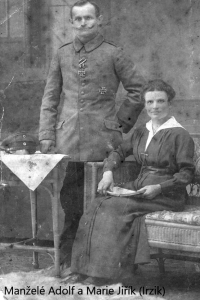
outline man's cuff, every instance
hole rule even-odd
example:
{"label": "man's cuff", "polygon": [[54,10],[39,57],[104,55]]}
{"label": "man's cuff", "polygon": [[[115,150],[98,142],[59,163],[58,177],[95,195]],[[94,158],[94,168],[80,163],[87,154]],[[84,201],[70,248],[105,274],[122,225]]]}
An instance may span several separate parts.
{"label": "man's cuff", "polygon": [[39,141],[44,140],[51,140],[55,141],[55,133],[54,131],[46,130],[48,131],[43,131],[39,133]]}
{"label": "man's cuff", "polygon": [[118,117],[118,123],[119,123],[121,128],[122,128],[123,133],[125,133],[125,134],[129,132],[132,127],[133,127],[132,124],[128,124],[126,123]]}

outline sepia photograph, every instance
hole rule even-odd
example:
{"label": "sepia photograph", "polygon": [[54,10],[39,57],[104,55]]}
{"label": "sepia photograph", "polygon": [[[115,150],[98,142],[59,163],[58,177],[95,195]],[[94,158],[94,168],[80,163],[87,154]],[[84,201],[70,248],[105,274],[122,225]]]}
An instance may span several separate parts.
{"label": "sepia photograph", "polygon": [[0,220],[0,300],[20,299],[51,300],[61,299],[88,300],[198,300],[200,291],[200,41],[200,0],[0,0]]}

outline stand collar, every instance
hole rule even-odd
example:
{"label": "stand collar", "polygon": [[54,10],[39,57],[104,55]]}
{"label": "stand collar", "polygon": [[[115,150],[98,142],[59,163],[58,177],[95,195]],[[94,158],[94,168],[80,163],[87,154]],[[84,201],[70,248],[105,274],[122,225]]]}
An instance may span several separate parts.
{"label": "stand collar", "polygon": [[93,39],[89,41],[85,44],[82,43],[78,38],[79,37],[75,37],[74,41],[73,42],[74,47],[76,52],[78,52],[84,47],[87,53],[88,52],[92,51],[97,48],[103,43],[104,39],[104,37],[100,34],[98,33]]}

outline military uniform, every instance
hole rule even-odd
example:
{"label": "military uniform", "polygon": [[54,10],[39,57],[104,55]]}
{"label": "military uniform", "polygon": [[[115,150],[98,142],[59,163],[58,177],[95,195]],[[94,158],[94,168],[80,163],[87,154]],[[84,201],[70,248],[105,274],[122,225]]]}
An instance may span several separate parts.
{"label": "military uniform", "polygon": [[[39,140],[54,140],[56,143],[57,152],[68,154],[75,161],[101,161],[115,148],[122,142],[122,130],[127,133],[135,122],[143,106],[140,101],[139,95],[141,87],[144,82],[143,78],[137,74],[135,66],[131,61],[124,53],[122,49],[104,40],[103,36],[99,34],[96,37],[84,45],[76,37],[73,42],[63,45],[54,57],[50,69],[41,107]],[[116,110],[115,100],[120,81],[128,92],[127,97],[117,113]]]}
{"label": "military uniform", "polygon": [[[67,154],[75,161],[81,163],[69,163],[65,180],[61,193],[61,203],[66,215],[66,220],[65,224],[67,229],[72,219],[79,220],[83,210],[83,189],[84,161],[101,161],[114,149],[122,142],[122,132],[127,132],[131,129],[143,107],[143,105],[140,100],[140,90],[145,80],[137,73],[135,66],[132,62],[124,53],[122,49],[107,41],[99,34],[93,39],[83,45],[77,37],[70,43],[66,44],[59,48],[52,61],[42,102],[40,118],[39,140],[53,140],[56,144],[56,152]],[[120,81],[128,92],[126,98],[117,113],[115,99]]]}

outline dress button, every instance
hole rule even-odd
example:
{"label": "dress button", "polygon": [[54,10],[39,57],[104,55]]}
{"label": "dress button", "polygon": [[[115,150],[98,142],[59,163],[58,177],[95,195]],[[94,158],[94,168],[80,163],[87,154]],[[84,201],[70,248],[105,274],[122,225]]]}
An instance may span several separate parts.
{"label": "dress button", "polygon": [[85,101],[82,99],[79,101],[82,103]]}
{"label": "dress button", "polygon": [[80,108],[80,111],[83,111],[83,108]]}
{"label": "dress button", "polygon": [[26,145],[26,142],[23,142],[23,145]]}
{"label": "dress button", "polygon": [[82,82],[82,86],[85,86],[85,82]]}
{"label": "dress button", "polygon": [[81,91],[82,96],[84,93],[84,91]]}
{"label": "dress button", "polygon": [[23,135],[23,138],[26,138],[26,135]]}

